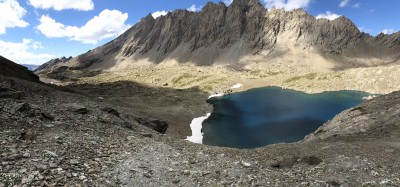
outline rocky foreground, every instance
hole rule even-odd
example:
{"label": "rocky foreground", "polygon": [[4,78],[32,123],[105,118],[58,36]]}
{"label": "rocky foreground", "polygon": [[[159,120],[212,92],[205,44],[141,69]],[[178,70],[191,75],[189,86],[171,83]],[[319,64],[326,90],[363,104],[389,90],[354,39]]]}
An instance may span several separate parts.
{"label": "rocky foreground", "polygon": [[[299,143],[273,145],[251,150],[243,150],[213,147],[195,144],[163,134],[167,127],[166,122],[136,115],[134,107],[131,112],[118,105],[112,105],[102,99],[87,92],[83,95],[70,90],[8,77],[0,76],[0,186],[178,186],[334,186],[400,186],[400,161],[398,157],[400,150],[400,93],[398,92],[376,98],[366,103],[344,112]],[[169,123],[169,127],[173,127],[175,123]],[[147,97],[151,97],[152,93],[147,93]]]}

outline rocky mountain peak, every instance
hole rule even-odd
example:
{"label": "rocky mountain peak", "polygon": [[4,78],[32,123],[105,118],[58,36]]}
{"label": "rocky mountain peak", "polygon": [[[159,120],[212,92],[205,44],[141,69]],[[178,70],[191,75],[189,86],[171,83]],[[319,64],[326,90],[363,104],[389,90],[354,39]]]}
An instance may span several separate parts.
{"label": "rocky mountain peak", "polygon": [[[350,58],[361,59],[379,58],[381,56],[387,56],[391,59],[399,56],[394,49],[399,45],[399,35],[391,35],[374,37],[361,33],[354,23],[346,17],[340,17],[334,20],[317,19],[302,9],[296,9],[288,12],[282,9],[272,9],[268,11],[263,7],[259,0],[234,0],[229,7],[221,2],[217,4],[210,2],[205,5],[201,12],[192,12],[185,10],[178,10],[170,12],[165,16],[161,16],[155,19],[149,14],[125,33],[113,41],[101,47],[79,57],[78,61],[84,66],[78,66],[85,68],[90,66],[94,63],[108,63],[101,59],[115,59],[120,57],[126,59],[145,59],[155,63],[159,63],[168,59],[172,59],[182,63],[192,62],[198,65],[210,65],[216,63],[237,63],[241,57],[246,55],[267,54],[265,58],[284,55],[294,49],[289,46],[296,46],[297,54],[312,52],[327,58],[337,59],[346,56],[346,60],[340,59],[341,64],[346,63]],[[374,53],[366,52],[367,51],[374,51]],[[113,54],[112,58],[107,57]]]}
{"label": "rocky mountain peak", "polygon": [[259,0],[233,0],[232,4],[229,6],[233,6],[248,7],[263,7]]}
{"label": "rocky mountain peak", "polygon": [[211,10],[223,8],[227,8],[225,4],[221,2],[220,2],[217,4],[216,4],[212,2],[207,2],[207,4],[202,8],[201,12],[207,12]]}

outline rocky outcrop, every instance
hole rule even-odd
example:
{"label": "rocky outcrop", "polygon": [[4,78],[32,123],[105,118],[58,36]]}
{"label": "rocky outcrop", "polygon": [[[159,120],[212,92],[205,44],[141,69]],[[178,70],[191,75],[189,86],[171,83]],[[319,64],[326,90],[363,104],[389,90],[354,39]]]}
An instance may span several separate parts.
{"label": "rocky outcrop", "polygon": [[[344,137],[355,137],[360,138],[364,137],[385,138],[385,136],[389,136],[400,132],[400,92],[395,92],[390,94],[378,97],[372,100],[345,111],[341,113],[322,126],[315,132],[309,135],[305,139],[306,142],[320,140],[324,140],[337,137],[343,138]],[[391,128],[390,132],[386,131]]]}
{"label": "rocky outcrop", "polygon": [[28,70],[29,69],[25,67],[17,64],[1,56],[0,57],[0,75],[6,76],[13,77],[26,80],[35,82],[39,82],[39,77],[37,76],[32,72]]}
{"label": "rocky outcrop", "polygon": [[146,117],[138,117],[134,119],[138,122],[138,123],[156,131],[164,134],[166,132],[168,128],[168,124],[165,122],[157,119],[153,119]]}

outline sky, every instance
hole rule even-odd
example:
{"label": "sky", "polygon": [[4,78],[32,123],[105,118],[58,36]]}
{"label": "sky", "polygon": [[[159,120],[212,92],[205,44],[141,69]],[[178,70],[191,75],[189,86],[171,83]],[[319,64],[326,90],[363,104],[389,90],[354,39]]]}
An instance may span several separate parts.
{"label": "sky", "polygon": [[[0,55],[20,64],[41,64],[51,59],[66,56],[76,56],[109,42],[135,24],[150,13],[155,17],[164,15],[169,11],[180,9],[186,9],[190,11],[201,11],[202,7],[209,1],[216,3],[221,1],[228,5],[233,1],[229,0],[114,0],[0,0]],[[267,10],[273,7],[286,9],[287,11],[298,8],[302,8],[312,15],[319,19],[325,18],[332,20],[342,15],[352,20],[360,30],[374,36],[380,33],[390,34],[400,30],[400,12],[398,8],[400,4],[400,0],[386,0],[382,1],[374,0],[260,0]]]}

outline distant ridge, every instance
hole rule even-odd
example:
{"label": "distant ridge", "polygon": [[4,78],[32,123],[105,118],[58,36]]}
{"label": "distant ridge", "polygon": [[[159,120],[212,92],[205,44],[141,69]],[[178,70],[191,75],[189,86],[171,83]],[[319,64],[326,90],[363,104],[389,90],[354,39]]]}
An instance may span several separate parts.
{"label": "distant ridge", "polygon": [[34,70],[37,69],[39,66],[40,65],[28,64],[20,64],[23,66],[28,68],[28,70],[32,71],[36,71]]}
{"label": "distant ridge", "polygon": [[65,63],[71,59],[73,58],[71,56],[67,58],[64,55],[64,57],[52,59],[49,61],[36,68],[34,71],[37,73],[39,73],[44,72],[48,70],[53,66],[63,63]]}

